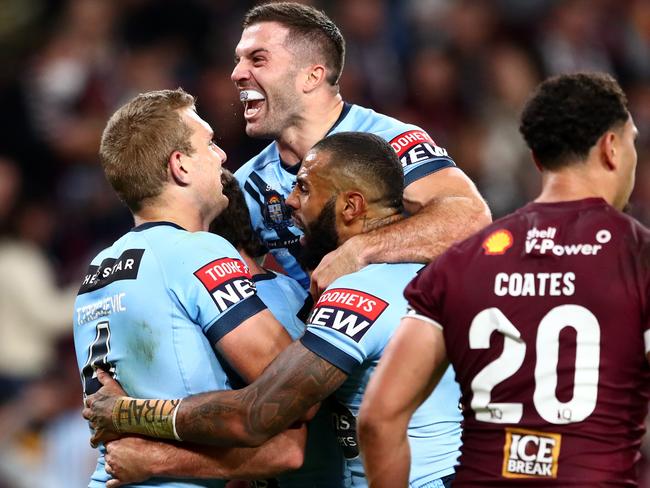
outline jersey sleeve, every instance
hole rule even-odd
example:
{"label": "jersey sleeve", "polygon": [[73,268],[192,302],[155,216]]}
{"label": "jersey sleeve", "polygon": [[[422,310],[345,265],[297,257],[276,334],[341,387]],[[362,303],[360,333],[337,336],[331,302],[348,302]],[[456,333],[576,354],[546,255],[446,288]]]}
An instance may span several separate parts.
{"label": "jersey sleeve", "polygon": [[446,149],[437,145],[428,133],[416,126],[406,124],[398,131],[385,138],[396,152],[404,170],[404,181],[405,187],[421,178],[445,168],[457,166],[449,156]]}
{"label": "jersey sleeve", "polygon": [[444,255],[424,268],[407,286],[404,291],[404,295],[407,301],[407,316],[414,317],[431,324],[442,329],[442,304],[446,288],[443,284],[447,282],[441,269],[444,261]]}
{"label": "jersey sleeve", "polygon": [[348,374],[357,366],[383,348],[383,339],[386,335],[381,333],[380,317],[389,305],[384,299],[358,289],[353,280],[343,277],[332,284],[321,296],[307,320],[307,329],[301,340],[304,346]]}
{"label": "jersey sleeve", "polygon": [[248,268],[238,252],[224,239],[211,233],[192,233],[183,244],[184,249],[178,249],[179,256],[184,251],[184,255],[175,268],[172,290],[191,319],[200,326],[208,339],[214,344],[240,324],[266,307],[257,294],[255,285]]}

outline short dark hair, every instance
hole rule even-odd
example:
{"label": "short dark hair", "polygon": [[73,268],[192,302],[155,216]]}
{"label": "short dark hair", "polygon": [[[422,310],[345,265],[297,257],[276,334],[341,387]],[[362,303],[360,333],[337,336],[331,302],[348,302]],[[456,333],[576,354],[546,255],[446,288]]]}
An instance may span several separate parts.
{"label": "short dark hair", "polygon": [[191,156],[194,152],[191,142],[192,131],[181,117],[180,110],[194,107],[195,101],[193,96],[179,88],[175,90],[164,90],[141,93],[116,111],[110,118],[102,134],[99,155],[106,177],[118,195],[132,211],[136,212],[140,210],[145,200],[155,198],[160,194],[167,179],[168,159],[175,150]]}
{"label": "short dark hair", "polygon": [[276,22],[290,29],[286,41],[290,45],[301,44],[311,51],[316,46],[316,55],[322,57],[328,72],[326,79],[329,84],[333,86],[338,84],[343,69],[345,54],[345,41],[337,25],[322,11],[310,6],[292,2],[277,2],[273,3],[265,3],[254,7],[246,13],[242,25],[244,29],[252,25],[264,22]]}
{"label": "short dark hair", "polygon": [[373,134],[361,132],[342,132],[326,137],[313,146],[312,150],[327,152],[330,158],[328,168],[335,172],[336,178],[344,177],[358,185],[366,188],[375,193],[377,199],[389,207],[403,212],[404,175],[401,164],[394,149],[382,138]]}
{"label": "short dark hair", "polygon": [[521,117],[520,131],[539,164],[546,169],[554,170],[570,164],[577,160],[584,160],[590,149],[605,132],[625,123],[629,117],[626,97],[616,80],[606,73],[577,73],[552,77],[541,83],[527,103]]}
{"label": "short dark hair", "polygon": [[227,240],[238,250],[243,250],[251,257],[255,258],[264,255],[266,251],[259,238],[252,228],[250,214],[245,199],[244,195],[237,181],[232,173],[224,168],[222,175],[223,192],[229,201],[227,208],[217,217],[210,224],[209,231],[213,233],[221,236]]}

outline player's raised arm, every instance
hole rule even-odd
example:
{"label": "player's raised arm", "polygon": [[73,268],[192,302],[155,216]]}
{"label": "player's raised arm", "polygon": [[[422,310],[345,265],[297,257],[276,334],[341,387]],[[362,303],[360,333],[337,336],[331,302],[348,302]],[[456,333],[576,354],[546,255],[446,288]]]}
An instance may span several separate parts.
{"label": "player's raised arm", "polygon": [[407,436],[407,428],[413,413],[431,393],[447,368],[446,353],[441,330],[432,324],[417,318],[405,317],[388,345],[370,382],[364,396],[359,417],[359,440],[369,485],[374,488],[407,487],[409,482],[410,451]]}

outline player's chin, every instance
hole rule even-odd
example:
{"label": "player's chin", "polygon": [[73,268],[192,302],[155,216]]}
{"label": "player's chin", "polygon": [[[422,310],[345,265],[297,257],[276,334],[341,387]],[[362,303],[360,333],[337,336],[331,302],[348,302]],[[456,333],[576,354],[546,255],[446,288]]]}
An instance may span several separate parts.
{"label": "player's chin", "polygon": [[268,134],[258,125],[260,124],[252,123],[247,122],[245,131],[248,136],[254,138],[269,138]]}
{"label": "player's chin", "polygon": [[277,132],[269,129],[268,124],[264,124],[262,120],[258,118],[251,120],[246,122],[245,131],[248,136],[253,138],[266,139],[274,139],[278,136]]}

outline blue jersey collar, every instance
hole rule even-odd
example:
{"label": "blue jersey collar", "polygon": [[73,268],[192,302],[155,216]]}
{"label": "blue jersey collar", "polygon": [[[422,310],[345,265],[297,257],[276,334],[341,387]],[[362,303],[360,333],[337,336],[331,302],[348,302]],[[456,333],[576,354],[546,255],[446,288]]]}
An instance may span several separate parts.
{"label": "blue jersey collar", "polygon": [[134,232],[140,232],[154,227],[161,226],[170,226],[175,228],[179,230],[187,230],[175,223],[167,221],[157,221],[155,222],[148,222],[135,227],[131,230]]}

